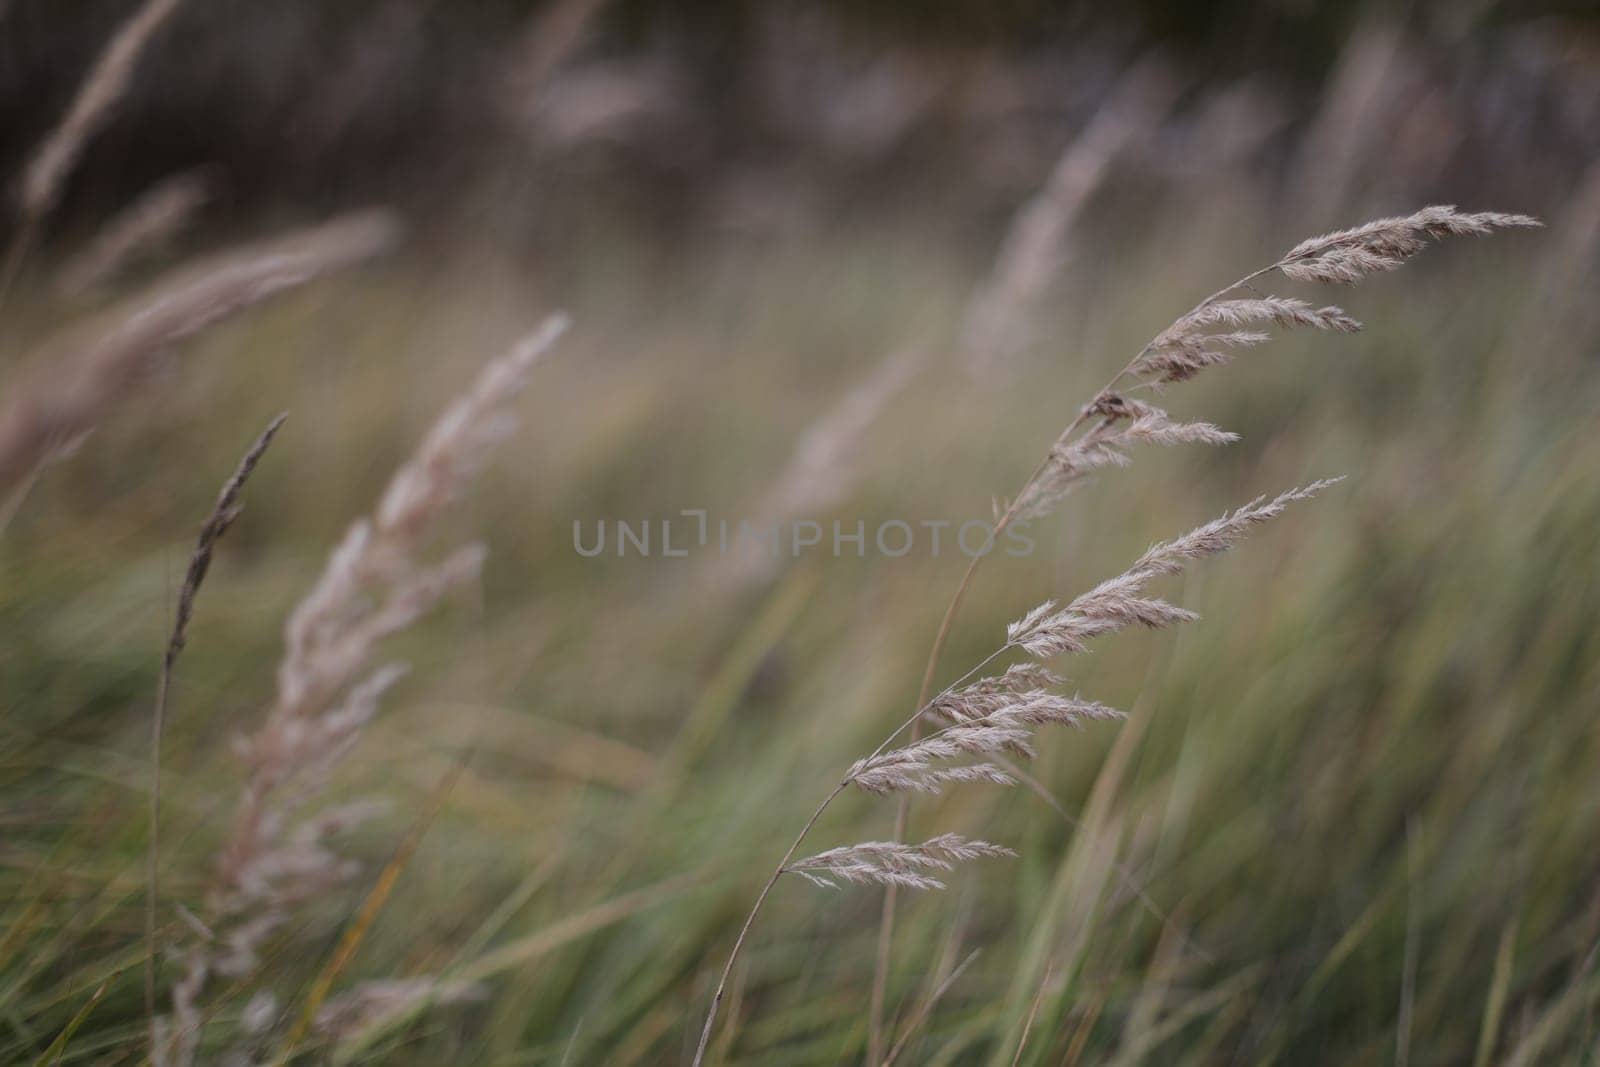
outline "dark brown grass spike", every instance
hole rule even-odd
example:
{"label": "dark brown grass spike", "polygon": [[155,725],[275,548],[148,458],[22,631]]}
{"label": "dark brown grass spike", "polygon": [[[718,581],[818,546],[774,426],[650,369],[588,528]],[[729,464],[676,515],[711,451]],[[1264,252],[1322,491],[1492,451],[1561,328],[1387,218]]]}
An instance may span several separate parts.
{"label": "dark brown grass spike", "polygon": [[145,971],[146,1014],[153,1028],[155,1016],[156,912],[159,884],[159,833],[161,742],[173,668],[184,646],[198,591],[208,572],[216,544],[243,511],[239,500],[243,487],[288,416],[287,411],[276,416],[255,440],[219,493],[216,504],[200,529],[177,602],[174,623],[164,655],[151,727],[152,783],[150,797],[147,869],[146,932],[148,953]]}

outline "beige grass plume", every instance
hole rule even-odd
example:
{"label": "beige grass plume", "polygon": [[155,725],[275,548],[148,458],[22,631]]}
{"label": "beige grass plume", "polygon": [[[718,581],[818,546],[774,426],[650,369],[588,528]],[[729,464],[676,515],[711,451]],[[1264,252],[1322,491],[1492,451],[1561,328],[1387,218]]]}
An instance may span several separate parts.
{"label": "beige grass plume", "polygon": [[286,627],[286,651],[277,674],[277,696],[262,725],[237,745],[248,770],[232,829],[219,858],[217,884],[208,895],[204,917],[182,959],[185,974],[173,991],[173,1016],[163,1024],[164,1050],[172,1063],[191,1063],[202,1026],[198,999],[212,974],[242,980],[257,971],[262,945],[309,899],[352,878],[358,868],[336,850],[332,840],[374,813],[371,802],[313,811],[331,773],[375,714],[383,694],[405,671],[399,664],[373,664],[379,643],[421,617],[452,589],[475,577],[485,552],[473,543],[430,562],[422,554],[440,519],[455,509],[462,492],[493,450],[516,425],[508,405],[523,388],[530,370],[566,328],[566,317],[557,315],[480,373],[473,385],[442,414],[413,456],[395,473],[372,516],[355,522],[332,553],[319,579],[292,613]]}
{"label": "beige grass plume", "polygon": [[763,521],[780,521],[803,513],[833,507],[852,490],[862,471],[853,459],[866,435],[890,401],[907,387],[925,358],[926,348],[908,345],[880,361],[850,389],[826,415],[813,423],[802,437],[787,466],[776,479],[756,511]]}
{"label": "beige grass plume", "polygon": [[834,889],[840,881],[858,884],[896,885],[916,889],[943,889],[945,884],[928,871],[950,871],[956,863],[983,857],[1015,857],[1013,850],[986,842],[962,838],[954,834],[944,834],[915,845],[892,842],[868,842],[832,849],[792,863],[785,869],[819,886]]}
{"label": "beige grass plume", "polygon": [[207,180],[199,171],[188,171],[171,176],[146,190],[107,223],[86,247],[71,259],[61,272],[57,286],[63,295],[77,297],[101,288],[136,261],[160,249],[188,225],[210,196]]}
{"label": "beige grass plume", "polygon": [[100,56],[90,75],[85,79],[63,119],[37,149],[24,170],[18,197],[25,216],[36,218],[48,212],[88,141],[99,131],[131,81],[137,62],[152,36],[176,9],[180,0],[147,0],[119,29]]}
{"label": "beige grass plume", "polygon": [[320,275],[365,260],[390,245],[399,231],[395,220],[386,212],[372,211],[347,216],[282,237],[217,254],[169,272],[136,295],[44,344],[0,393],[0,494],[18,489],[55,455],[70,447],[123,404],[171,346],[275,294],[305,284]]}
{"label": "beige grass plume", "polygon": [[50,213],[86,145],[103,126],[130,83],[139,59],[152,37],[177,8],[180,0],[148,0],[119,27],[82,84],[62,120],[55,126],[25,164],[17,194],[21,220],[0,273],[0,301],[14,276],[40,223]]}
{"label": "beige grass plume", "polygon": [[1166,416],[1126,395],[1139,389],[1160,390],[1232,361],[1239,352],[1269,342],[1272,329],[1312,329],[1341,333],[1358,332],[1361,324],[1336,306],[1317,307],[1303,300],[1255,292],[1251,283],[1273,272],[1292,280],[1351,284],[1371,274],[1397,268],[1432,242],[1449,236],[1485,234],[1501,228],[1537,226],[1538,221],[1523,215],[1461,212],[1450,206],[1433,206],[1407,216],[1387,218],[1301,242],[1276,261],[1215,292],[1157,334],[1080,411],[1059,437],[1045,460],[1006,509],[998,525],[1047,515],[1095,469],[1125,464],[1127,447],[1134,444],[1226,443],[1234,437],[1206,424],[1166,424]]}
{"label": "beige grass plume", "polygon": [[[1501,228],[1539,225],[1524,215],[1459,212],[1454,207],[1434,206],[1404,217],[1390,218],[1302,242],[1274,262],[1217,291],[1158,333],[1081,408],[1015,496],[996,508],[995,536],[1013,523],[1047,516],[1095,470],[1128,464],[1130,445],[1225,444],[1235,437],[1206,423],[1181,423],[1127,394],[1143,389],[1157,391],[1229,362],[1237,352],[1269,341],[1268,327],[1317,329],[1339,333],[1358,331],[1361,325],[1337,307],[1315,307],[1304,301],[1259,293],[1251,283],[1275,271],[1292,280],[1353,282],[1372,272],[1393,269],[1422,250],[1429,241],[1457,234],[1482,234]],[[927,700],[955,616],[982,561],[981,555],[969,563],[939,625],[924,671],[918,704]],[[878,1035],[895,903],[892,885],[886,895],[868,1033]],[[896,817],[896,838],[903,835],[907,809],[903,799]]]}
{"label": "beige grass plume", "polygon": [[1041,189],[1017,211],[1002,241],[989,274],[973,295],[960,326],[959,346],[968,371],[974,376],[988,381],[1010,369],[1032,339],[1031,328],[1039,300],[1061,267],[1074,223],[1118,157],[1135,139],[1147,136],[1167,112],[1176,96],[1177,83],[1168,65],[1157,56],[1147,56],[1125,73],[1082,131],[1062,151]]}
{"label": "beige grass plume", "polygon": [[[1050,277],[1056,272],[1071,225],[1119,152],[1158,120],[1174,96],[1174,82],[1164,62],[1150,56],[1125,75],[1085,129],[1063,150],[1043,188],[1018,211],[1000,246],[990,272],[970,298],[959,327],[958,349],[972,371],[988,373],[1012,361],[1027,339],[1025,327]],[[862,474],[858,447],[889,402],[905,388],[928,357],[928,346],[917,344],[900,349],[878,363],[832,409],[808,428],[787,465],[755,506],[755,527],[762,529],[831,507],[851,490]],[[769,577],[777,561],[747,543],[720,572],[741,582]]]}
{"label": "beige grass plume", "polygon": [[[966,757],[1003,754],[1031,759],[1033,732],[1046,725],[1078,726],[1088,721],[1119,719],[1123,713],[1093,701],[1050,691],[1060,681],[1039,665],[1015,665],[1002,675],[948,689],[928,704],[924,711],[943,724],[934,733],[897,748],[879,751],[853,765],[846,778],[851,784],[870,793],[936,792],[947,783],[981,781],[1012,785],[1012,777],[990,763],[951,764]],[[1198,619],[1198,614],[1146,593],[1150,581],[1180,572],[1188,563],[1224,552],[1238,543],[1253,528],[1282,514],[1290,503],[1306,500],[1339,480],[1333,478],[1288,491],[1270,500],[1261,498],[1169,542],[1154,545],[1122,574],[1103,582],[1061,607],[1048,600],[1008,626],[1005,644],[989,658],[1018,649],[1038,659],[1088,652],[1091,640],[1135,626],[1161,628]]]}
{"label": "beige grass plume", "polygon": [[[757,530],[769,530],[803,517],[817,517],[849,496],[866,472],[864,442],[888,406],[907,389],[927,361],[928,347],[909,344],[876,363],[803,433],[784,467],[752,506],[749,521]],[[740,538],[733,553],[714,557],[708,568],[714,581],[738,587],[770,578],[782,560],[752,540]]]}
{"label": "beige grass plume", "polygon": [[1497,229],[1540,226],[1541,222],[1529,216],[1488,212],[1462,213],[1453,206],[1431,206],[1408,216],[1383,218],[1358,227],[1311,238],[1294,247],[1275,267],[1288,277],[1298,280],[1352,284],[1371,274],[1394,270],[1434,242],[1450,236],[1485,235]]}
{"label": "beige grass plume", "polygon": [[565,61],[574,53],[582,42],[586,31],[607,0],[556,0],[540,7],[528,17],[513,39],[503,63],[504,99],[510,110],[526,113]]}

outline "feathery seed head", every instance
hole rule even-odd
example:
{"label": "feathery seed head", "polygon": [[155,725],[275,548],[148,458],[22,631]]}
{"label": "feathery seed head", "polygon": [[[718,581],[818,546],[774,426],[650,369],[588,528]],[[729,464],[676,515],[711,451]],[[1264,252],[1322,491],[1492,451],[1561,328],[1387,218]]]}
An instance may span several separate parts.
{"label": "feathery seed head", "polygon": [[919,844],[871,841],[828,850],[790,864],[785,871],[797,874],[822,887],[837,888],[838,881],[919,889],[943,889],[945,884],[927,871],[951,871],[957,862],[989,857],[1013,857],[1017,854],[1011,849],[979,840],[966,839],[954,834],[943,834]]}
{"label": "feathery seed head", "polygon": [[1171,541],[1154,545],[1123,574],[1105,581],[1057,611],[1052,601],[1044,603],[1007,627],[1008,644],[1019,647],[1040,658],[1085,652],[1091,639],[1138,624],[1155,629],[1198,618],[1196,614],[1159,599],[1140,595],[1148,582],[1158,576],[1178,573],[1190,561],[1223,552],[1241,540],[1250,529],[1281,514],[1289,504],[1308,498],[1342,479],[1328,479],[1286,492],[1269,501],[1257,500]]}
{"label": "feathery seed head", "polygon": [[[370,804],[307,812],[405,667],[396,664],[370,669],[379,642],[414,623],[450,591],[477,575],[485,554],[483,546],[471,543],[430,564],[420,559],[430,533],[514,422],[506,408],[523,386],[530,367],[567,326],[565,316],[554,316],[505,356],[489,364],[468,391],[444,412],[413,457],[397,471],[372,518],[356,521],[332,553],[320,579],[292,613],[286,628],[286,651],[279,669],[277,699],[257,733],[236,744],[249,769],[231,834],[220,855],[218,883],[208,900],[213,937],[200,938],[184,953],[186,976],[173,992],[173,1018],[163,1026],[162,1059],[192,1060],[199,1017],[197,1002],[209,973],[248,976],[259,966],[259,947],[306,900],[353,877],[358,866],[338,853],[329,840],[372,814]],[[395,1000],[379,989],[379,1000]]]}
{"label": "feathery seed head", "polygon": [[1364,225],[1307,239],[1290,250],[1278,266],[1282,273],[1295,280],[1351,284],[1372,273],[1394,270],[1427,247],[1428,243],[1451,236],[1487,234],[1498,229],[1542,226],[1541,222],[1529,216],[1489,212],[1463,213],[1451,205],[1425,207],[1412,215],[1377,219]]}

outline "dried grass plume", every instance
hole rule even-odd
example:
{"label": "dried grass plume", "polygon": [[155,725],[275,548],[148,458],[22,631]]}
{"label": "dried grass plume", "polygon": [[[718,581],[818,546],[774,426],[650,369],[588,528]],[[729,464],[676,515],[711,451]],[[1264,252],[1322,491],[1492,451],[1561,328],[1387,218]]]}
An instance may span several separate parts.
{"label": "dried grass plume", "polygon": [[78,297],[102,288],[137,260],[158,250],[188,226],[210,195],[208,183],[202,172],[190,171],[169,177],[143,192],[100,230],[86,248],[73,257],[62,270],[58,284],[59,291],[66,296]]}
{"label": "dried grass plume", "polygon": [[0,414],[0,491],[18,486],[116,410],[171,346],[273,295],[304,284],[325,273],[360,262],[387,248],[399,233],[396,221],[387,212],[375,211],[351,215],[283,237],[231,250],[171,271],[138,294],[52,340],[27,359],[23,372],[5,386]]}
{"label": "dried grass plume", "polygon": [[558,314],[481,372],[469,389],[445,410],[412,457],[396,471],[372,516],[355,522],[330,557],[319,579],[291,614],[286,627],[286,652],[277,672],[277,696],[260,727],[236,746],[248,770],[232,829],[219,855],[217,879],[190,944],[181,956],[185,974],[174,990],[172,1018],[162,1021],[163,1050],[173,1064],[192,1063],[201,1027],[200,997],[211,975],[242,980],[257,972],[263,944],[307,901],[351,879],[359,868],[335,848],[334,839],[369,818],[379,807],[370,801],[316,810],[316,803],[332,773],[376,713],[383,694],[404,674],[402,664],[373,664],[380,642],[418,620],[450,591],[475,577],[485,555],[482,544],[468,544],[431,563],[422,556],[440,520],[453,511],[463,491],[493,450],[517,424],[508,407],[524,387],[531,368],[566,329],[566,317]]}

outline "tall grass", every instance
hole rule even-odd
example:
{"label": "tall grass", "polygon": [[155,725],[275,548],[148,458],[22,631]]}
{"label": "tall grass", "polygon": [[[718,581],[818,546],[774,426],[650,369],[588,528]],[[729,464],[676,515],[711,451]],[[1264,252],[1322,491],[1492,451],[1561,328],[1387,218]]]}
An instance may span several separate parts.
{"label": "tall grass", "polygon": [[[1029,756],[1032,729],[1048,724],[1072,725],[1117,714],[1096,703],[1053,696],[1045,686],[1060,683],[1054,676],[1028,668],[964,685],[997,657],[1017,648],[1040,660],[1088,651],[1090,640],[1137,625],[1156,629],[1196,619],[1196,614],[1144,593],[1152,578],[1180,573],[1188,562],[1228,550],[1248,529],[1330,484],[1322,482],[1241,508],[1170,543],[1156,545],[1127,570],[1059,608],[1049,600],[1007,627],[1007,642],[935,697],[929,694],[954,617],[986,552],[974,555],[940,623],[913,713],[866,757],[856,762],[817,808],[770,875],[745,920],[712,997],[693,1063],[700,1067],[728,981],[754,921],[781,874],[794,873],[826,886],[831,878],[894,889],[943,887],[927,870],[948,870],[957,861],[1009,852],[992,845],[945,834],[917,846],[875,842],[831,850],[796,862],[794,856],[830,804],[852,784],[871,793],[938,793],[948,784],[982,782],[1009,785],[1017,780],[1004,767],[988,762],[950,764],[967,756]],[[1083,406],[993,524],[996,538],[1015,521],[1047,516],[1093,470],[1129,463],[1125,449],[1136,444],[1225,444],[1237,439],[1209,424],[1173,422],[1165,412],[1123,394],[1188,381],[1209,367],[1228,363],[1233,349],[1252,347],[1270,339],[1266,332],[1230,328],[1265,324],[1353,332],[1361,327],[1338,307],[1313,308],[1301,301],[1271,296],[1232,297],[1262,276],[1276,272],[1291,280],[1352,283],[1370,274],[1395,269],[1439,238],[1538,224],[1526,216],[1489,213],[1464,214],[1451,207],[1430,207],[1406,217],[1389,218],[1303,241],[1279,259],[1212,294],[1156,335]],[[917,728],[930,715],[946,724],[919,741]],[[905,731],[912,731],[909,745],[889,748]],[[885,911],[885,925],[893,924],[893,907]]]}
{"label": "tall grass", "polygon": [[[647,265],[574,270],[575,307],[610,358],[548,365],[521,448],[461,497],[445,441],[503,424],[460,415],[412,461],[409,447],[463,370],[439,352],[474,350],[525,315],[526,280],[497,263],[442,271],[418,262],[284,302],[210,336],[241,359],[196,362],[154,410],[132,401],[21,511],[0,547],[0,782],[12,812],[1,853],[0,992],[10,1007],[0,1057],[137,1061],[143,1050],[142,827],[145,716],[164,640],[162,554],[210,503],[180,457],[217,450],[266,399],[296,409],[295,427],[252,483],[255,515],[220,544],[168,726],[164,899],[225,902],[160,929],[219,964],[196,1001],[210,1049],[381,1062],[679,1062],[703,1042],[706,1060],[819,1064],[867,1056],[871,990],[883,983],[883,1056],[899,1062],[1303,1062],[1320,1058],[1538,1062],[1578,1057],[1595,1000],[1590,693],[1597,603],[1582,574],[1597,502],[1578,359],[1563,344],[1537,353],[1540,378],[1508,369],[1507,345],[1568,329],[1538,318],[1515,251],[1424,272],[1326,367],[1298,358],[1226,379],[1203,372],[1281,325],[1287,348],[1351,327],[1342,313],[1246,290],[1217,293],[1146,344],[1131,333],[1228,251],[1200,224],[1164,219],[1159,240],[1127,242],[1083,316],[1042,313],[1064,348],[1138,352],[1119,379],[1097,388],[1087,359],[1050,364],[999,407],[893,362],[864,376],[836,351],[881,351],[901,321],[960,305],[967,279],[875,240],[816,249],[755,279],[737,253],[707,259],[667,307]],[[867,758],[924,669],[951,559],[779,566],[726,600],[697,596],[715,574],[655,571],[644,561],[575,562],[565,538],[573,516],[753,500],[780,513],[972,508],[979,489],[1030,460],[1063,395],[1085,399],[1032,478],[998,508],[1030,517],[1081,502],[1055,553],[965,584],[936,660],[981,662],[1007,619],[1009,656],[1067,655],[1095,645],[1064,684],[1040,661],[944,686]],[[496,571],[470,617],[417,618],[385,639],[424,669],[361,727],[338,770],[306,791],[260,783],[222,751],[236,729],[309,736],[383,667],[377,653],[321,658],[391,601],[312,596],[355,612],[296,609],[344,567],[314,568],[354,507],[377,494],[366,544],[403,542],[403,572],[467,530],[495,544]],[[1434,236],[1519,220],[1431,211],[1323,238],[1279,260],[1278,271],[1319,280],[1393,266]],[[1351,487],[1287,524],[1245,567],[1171,571],[1227,545],[1279,503],[1264,500],[1126,560],[1258,484],[1294,484],[1348,470]],[[897,912],[888,968],[877,969],[878,900],[766,897],[756,928],[744,916],[768,874],[960,891]],[[850,769],[814,833],[844,843],[759,869],[826,763]],[[257,858],[305,845],[303,875],[234,879],[236,826],[303,796]],[[379,788],[400,801],[402,835],[381,819],[343,841],[294,839],[299,820]],[[938,829],[874,842],[883,793],[923,799]],[[1237,432],[1253,447],[1151,457],[1148,479],[1105,478],[1146,445],[1229,444]],[[867,303],[822,267],[891,264]],[[1100,573],[1121,577],[1018,621],[1019,606]],[[1128,721],[1057,742],[1036,726],[1108,718],[1119,706]],[[1013,791],[963,788],[1015,779],[1044,791],[1077,822]],[[333,683],[271,689],[278,660]],[[1180,384],[1217,425],[1171,414]],[[721,974],[720,1033],[699,1013]],[[755,931],[732,960],[718,952],[742,927]],[[399,465],[412,489],[385,494],[383,477]],[[301,623],[284,653],[278,623],[292,613]],[[302,900],[244,898],[300,885]],[[1169,637],[1197,609],[1212,622]],[[217,980],[234,947],[249,964]],[[1144,588],[1181,579],[1183,597]]]}

